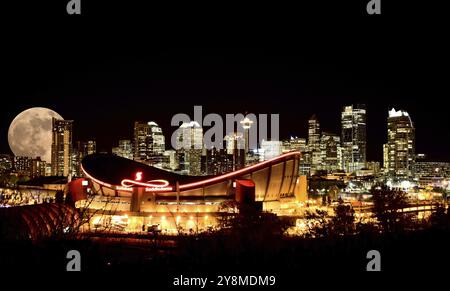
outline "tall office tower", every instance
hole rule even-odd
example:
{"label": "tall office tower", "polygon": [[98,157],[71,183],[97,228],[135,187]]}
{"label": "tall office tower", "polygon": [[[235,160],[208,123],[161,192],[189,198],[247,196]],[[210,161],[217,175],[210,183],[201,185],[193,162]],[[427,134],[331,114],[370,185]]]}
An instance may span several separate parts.
{"label": "tall office tower", "polygon": [[270,141],[262,140],[261,145],[261,149],[263,150],[264,156],[264,160],[268,160],[278,156],[282,154],[282,142],[280,141]]}
{"label": "tall office tower", "polygon": [[133,159],[133,153],[131,140],[119,140],[118,145],[117,147],[113,147],[112,150],[112,154],[125,158],[129,159]]}
{"label": "tall office tower", "polygon": [[389,163],[389,147],[387,143],[385,144],[383,144],[383,173],[387,174],[388,173]]}
{"label": "tall office tower", "polygon": [[361,104],[344,106],[341,115],[341,127],[342,163],[343,169],[347,172],[353,172],[361,169],[365,167],[366,159],[366,110],[365,105]]}
{"label": "tall office tower", "polygon": [[97,152],[96,147],[96,141],[94,140],[90,140],[83,142],[83,146],[84,150],[83,152],[84,156],[92,154],[95,154]]}
{"label": "tall office tower", "polygon": [[316,116],[317,115],[314,115],[309,119],[308,124],[308,147],[311,163],[311,172],[314,173],[317,171],[321,163],[320,140],[320,125],[319,121]]}
{"label": "tall office tower", "polygon": [[175,150],[166,150],[165,152],[164,150],[163,156],[165,157],[164,161],[163,168],[172,170],[173,171],[179,168],[176,152]]}
{"label": "tall office tower", "polygon": [[82,159],[88,155],[96,153],[96,141],[94,140],[89,140],[87,141],[77,141],[73,147],[72,151],[71,174],[74,176],[79,177],[82,175],[81,165]]}
{"label": "tall office tower", "polygon": [[31,160],[30,171],[30,177],[33,178],[41,177],[46,175],[46,162],[41,160],[41,158],[39,157],[35,157],[37,158]]}
{"label": "tall office tower", "polygon": [[147,122],[144,122],[136,121],[134,125],[134,154],[133,156],[135,161],[146,163],[147,159],[148,150],[148,146],[150,138],[150,127]]}
{"label": "tall office tower", "polygon": [[[226,149],[218,149],[214,147],[210,149],[205,149],[204,154],[204,163],[206,163],[202,166],[204,169],[204,174],[209,175],[217,175],[233,171],[233,155],[229,154]],[[245,149],[241,149],[242,153]]]}
{"label": "tall office tower", "polygon": [[246,162],[245,141],[244,136],[240,133],[230,133],[224,137],[224,143],[225,141],[224,147],[227,153],[231,159],[231,171],[237,170],[243,168]]}
{"label": "tall office tower", "polygon": [[340,137],[336,134],[324,132],[321,137],[320,147],[321,157],[321,164],[318,168],[325,171],[330,172],[335,171],[339,169],[339,161],[340,155],[339,151],[340,145]]}
{"label": "tall office tower", "polygon": [[52,117],[52,144],[51,153],[52,175],[59,176],[68,176],[71,174],[72,142],[72,136],[73,120],[60,120]]}
{"label": "tall office tower", "polygon": [[75,144],[72,149],[71,158],[71,170],[70,174],[73,176],[77,177],[81,175],[81,162],[83,158],[83,156],[81,148],[81,142],[77,141],[79,142],[75,142]]}
{"label": "tall office tower", "polygon": [[148,122],[149,130],[148,151],[147,155],[148,163],[152,165],[161,164],[163,159],[163,155],[165,150],[165,138],[161,129],[156,122],[150,121],[152,122]]}
{"label": "tall office tower", "polygon": [[244,130],[244,139],[245,143],[244,147],[245,151],[245,154],[248,154],[250,150],[250,136],[249,132],[251,127],[253,123],[254,122],[247,117],[244,118],[244,119],[240,121],[240,123],[242,126]]}
{"label": "tall office tower", "polygon": [[388,113],[387,123],[388,131],[388,140],[387,144],[388,148],[388,175],[397,178],[412,178],[414,174],[415,152],[415,131],[413,123],[409,115],[406,111],[392,109]]}
{"label": "tall office tower", "polygon": [[201,160],[203,145],[203,129],[196,120],[188,123],[183,123],[178,130],[176,144],[177,142],[177,152],[180,163],[180,167],[182,171],[186,171],[190,175],[201,175]]}
{"label": "tall office tower", "polygon": [[119,156],[129,159],[133,159],[133,155],[132,146],[131,140],[119,140],[118,145],[119,152]]}
{"label": "tall office tower", "polygon": [[152,165],[161,164],[163,159],[163,154],[165,150],[165,139],[161,129],[158,124],[152,121],[148,122],[140,122],[136,121],[134,127],[134,160],[144,163]]}

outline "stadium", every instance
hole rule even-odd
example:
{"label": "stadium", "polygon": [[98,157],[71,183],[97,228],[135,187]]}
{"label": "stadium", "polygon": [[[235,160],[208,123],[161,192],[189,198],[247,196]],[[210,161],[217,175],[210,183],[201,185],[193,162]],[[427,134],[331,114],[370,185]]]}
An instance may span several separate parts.
{"label": "stadium", "polygon": [[[76,201],[76,207],[88,209],[93,215],[90,227],[101,228],[111,227],[113,229],[128,231],[141,231],[150,227],[155,227],[168,232],[180,229],[193,231],[214,227],[218,213],[225,211],[224,206],[227,202],[250,203],[267,211],[277,212],[281,209],[283,204],[297,202],[306,200],[306,177],[298,175],[300,152],[294,152],[286,153],[272,159],[248,166],[239,170],[216,176],[190,176],[177,174],[120,157],[108,154],[98,154],[90,155],[84,158],[81,166],[86,179],[79,179],[78,190],[72,191]],[[74,195],[82,190],[82,195]],[[89,193],[97,195],[84,195]]]}

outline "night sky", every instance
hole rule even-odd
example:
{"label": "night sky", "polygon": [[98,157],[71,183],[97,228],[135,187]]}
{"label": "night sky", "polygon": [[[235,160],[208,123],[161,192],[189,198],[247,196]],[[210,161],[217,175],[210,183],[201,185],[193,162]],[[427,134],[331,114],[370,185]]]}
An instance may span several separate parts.
{"label": "night sky", "polygon": [[386,14],[376,19],[355,12],[357,6],[347,12],[351,17],[321,12],[314,18],[306,11],[297,14],[292,11],[293,7],[268,8],[262,13],[237,9],[239,16],[231,17],[226,10],[212,10],[208,13],[186,14],[181,10],[146,10],[138,12],[123,2],[105,10],[85,4],[83,16],[76,19],[59,11],[60,6],[31,7],[26,13],[18,13],[14,5],[2,38],[2,54],[0,90],[1,101],[0,128],[0,153],[9,153],[7,130],[12,119],[23,110],[35,106],[49,107],[68,119],[74,119],[74,140],[96,139],[100,150],[109,150],[121,139],[131,139],[135,120],[154,120],[163,128],[167,144],[174,129],[169,122],[175,113],[186,113],[193,117],[193,105],[202,105],[204,113],[280,113],[281,138],[291,135],[307,136],[307,119],[313,114],[317,115],[324,130],[340,133],[340,112],[342,106],[354,103],[366,103],[368,112],[368,160],[382,160],[382,145],[386,140],[386,126],[387,110],[393,108],[408,110],[416,127],[417,153],[427,153],[434,160],[450,160],[449,112],[444,100],[449,98],[448,82],[449,78],[448,33],[440,17],[425,22],[412,15],[400,19],[386,7]]}

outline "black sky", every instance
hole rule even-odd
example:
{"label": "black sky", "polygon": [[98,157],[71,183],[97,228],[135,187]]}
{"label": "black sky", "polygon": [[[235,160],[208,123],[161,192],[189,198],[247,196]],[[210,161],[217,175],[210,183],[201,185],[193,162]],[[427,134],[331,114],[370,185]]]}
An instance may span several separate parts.
{"label": "black sky", "polygon": [[449,112],[445,100],[448,96],[448,50],[443,19],[438,16],[426,21],[393,9],[377,19],[358,14],[355,6],[345,14],[319,13],[314,16],[292,12],[292,7],[265,10],[261,13],[230,9],[240,14],[235,18],[218,9],[208,13],[188,14],[165,9],[162,13],[146,13],[122,4],[105,11],[93,6],[84,6],[87,12],[78,19],[62,16],[56,6],[47,6],[47,14],[28,13],[13,16],[4,28],[0,94],[2,101],[0,121],[0,152],[8,152],[7,130],[12,119],[23,110],[35,106],[49,107],[68,119],[75,119],[74,136],[76,140],[96,138],[100,149],[109,150],[120,138],[131,138],[134,120],[153,120],[160,124],[168,140],[174,128],[170,127],[170,117],[179,112],[193,115],[193,105],[202,105],[205,113],[279,113],[282,138],[292,134],[306,137],[308,117],[316,113],[324,130],[340,133],[339,119],[341,107],[353,103],[366,103],[368,110],[368,159],[382,160],[381,146],[385,142],[387,109],[394,108],[408,110],[417,128],[417,152],[427,153],[435,160],[450,160]]}

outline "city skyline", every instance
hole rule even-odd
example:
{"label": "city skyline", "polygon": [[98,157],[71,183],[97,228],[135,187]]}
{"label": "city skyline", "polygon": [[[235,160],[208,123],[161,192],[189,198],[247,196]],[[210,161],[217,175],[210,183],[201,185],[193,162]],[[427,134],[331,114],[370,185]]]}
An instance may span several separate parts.
{"label": "city skyline", "polygon": [[[110,136],[107,143],[105,139],[101,137],[83,134],[80,135],[88,138],[81,138],[74,133],[73,143],[88,140],[94,140],[98,145],[98,140],[103,141],[102,145],[97,147],[98,151],[103,152],[111,152],[117,147],[117,143],[121,140],[131,140],[133,143],[135,139],[135,133],[133,133],[133,129],[131,129],[131,132],[127,135]],[[340,120],[338,120],[336,128],[338,129],[334,130],[323,129],[321,126],[321,120],[315,113],[310,117],[308,122],[311,122],[311,119],[316,119],[319,124],[317,136],[319,142],[320,142],[321,136],[323,134],[330,134],[339,136],[341,140],[343,134],[345,134],[342,127],[343,117],[344,112],[349,108],[353,108],[353,106],[361,106],[358,104],[348,104],[343,106],[338,110]],[[308,125],[307,123],[302,126],[306,129],[306,133],[303,135],[297,134],[298,131],[290,130],[282,128],[282,123],[280,126],[280,132],[290,132],[289,134],[284,136],[280,136],[279,141],[288,140],[292,137],[305,138],[309,144],[309,141]],[[170,126],[168,132],[157,124],[152,120],[142,121],[142,124],[153,123],[157,126],[160,134],[162,130],[162,143],[164,146],[164,139],[170,141],[172,134],[177,130],[177,126]],[[363,160],[367,161],[376,161],[382,164],[385,159],[384,147],[388,140],[388,135],[386,138],[382,143],[379,149],[378,148],[379,152],[374,155],[378,158],[372,159],[373,153]],[[435,161],[440,161],[445,162],[449,160],[436,158],[435,159],[436,155],[431,152],[427,152],[416,150],[416,154],[425,154],[428,159]],[[394,108],[388,110],[385,119],[385,130],[387,133],[388,127],[388,123],[386,120],[390,115]],[[371,139],[367,136],[366,136],[365,145],[366,148],[373,148],[373,145],[366,141]],[[1,152],[3,154],[12,154],[11,150],[8,145],[8,149]],[[173,149],[169,142],[165,147],[165,150],[169,150]],[[205,133],[210,127],[201,125]],[[135,125],[141,122],[141,121],[132,121]],[[364,109],[364,117],[366,114],[367,109]],[[76,122],[78,121],[74,120],[75,125],[72,127],[76,128]],[[193,118],[189,112],[185,113],[191,116],[189,117]],[[416,118],[415,116],[411,117],[415,120]],[[415,128],[417,126],[414,121]],[[362,106],[366,107],[364,103]],[[321,154],[318,152],[317,156]],[[35,159],[37,157],[30,157]],[[204,114],[210,113],[209,111]],[[226,133],[224,130],[224,136]],[[319,146],[318,142],[317,150]],[[50,160],[45,162],[51,162]],[[234,113],[239,114],[240,112]],[[252,112],[246,112],[249,113],[254,113]],[[408,110],[403,110],[406,112]],[[370,112],[367,114],[370,115]],[[162,152],[158,154],[162,154]]]}
{"label": "city skyline", "polygon": [[[437,141],[433,132],[449,123],[444,106],[439,106],[440,89],[444,86],[436,72],[430,70],[425,62],[410,64],[408,59],[417,50],[407,46],[408,42],[400,44],[400,48],[408,48],[407,53],[399,50],[388,52],[380,48],[370,66],[364,66],[363,56],[350,48],[352,41],[335,51],[313,51],[307,48],[289,47],[284,50],[269,48],[178,48],[154,50],[144,46],[131,56],[127,55],[127,51],[109,50],[108,40],[98,48],[108,48],[104,54],[97,51],[78,58],[75,54],[73,65],[63,68],[58,57],[45,64],[37,55],[49,55],[47,51],[39,49],[17,61],[31,71],[24,75],[17,70],[17,63],[5,63],[5,69],[11,72],[0,92],[3,96],[9,96],[0,116],[0,135],[4,136],[12,119],[24,109],[36,106],[51,108],[67,119],[75,119],[74,135],[83,141],[96,137],[100,150],[108,149],[115,139],[129,139],[132,135],[133,122],[137,120],[154,120],[159,124],[165,134],[172,131],[169,118],[178,113],[192,114],[193,106],[200,105],[209,113],[280,113],[280,138],[286,138],[291,135],[306,136],[307,129],[305,125],[310,115],[317,114],[325,131],[339,132],[340,108],[345,105],[362,103],[367,105],[367,159],[382,161],[382,146],[387,140],[385,120],[389,109],[398,108],[408,111],[415,118],[417,139],[417,151],[426,153],[437,160],[450,160],[450,136],[444,136]],[[5,153],[9,150],[5,142],[0,142],[0,151]],[[393,69],[386,69],[391,62]],[[12,78],[21,74],[21,79]],[[362,47],[369,46],[363,42]]]}
{"label": "city skyline", "polygon": [[[46,272],[40,279],[27,281],[54,285],[48,275],[74,270],[93,274],[96,282],[141,282],[153,288],[166,287],[206,287],[256,287],[271,286],[283,290],[312,280],[308,274],[324,277],[341,273],[340,280],[318,280],[316,286],[329,281],[335,288],[342,283],[351,288],[355,275],[367,271],[429,273],[433,279],[444,270],[439,262],[450,262],[450,162],[450,113],[445,101],[448,91],[448,71],[447,10],[426,2],[409,4],[378,0],[283,3],[199,3],[63,0],[4,3],[0,95],[0,268],[24,275]],[[121,275],[103,279],[102,272]],[[126,273],[135,274],[134,279],[122,278]]]}

